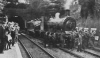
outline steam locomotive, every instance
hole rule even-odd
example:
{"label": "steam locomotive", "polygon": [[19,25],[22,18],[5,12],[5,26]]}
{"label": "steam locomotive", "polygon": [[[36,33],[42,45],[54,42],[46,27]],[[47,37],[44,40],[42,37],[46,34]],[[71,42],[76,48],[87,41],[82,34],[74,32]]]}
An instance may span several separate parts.
{"label": "steam locomotive", "polygon": [[[66,17],[60,18],[59,17],[60,14],[58,13],[57,12],[55,18],[51,18],[47,21],[44,20],[44,22],[39,23],[38,26],[34,25],[35,26],[34,29],[34,33],[35,37],[39,37],[44,39],[40,39],[44,42],[44,46],[50,45],[51,47],[51,45],[54,46],[60,46],[64,47],[65,46],[69,46],[67,45],[71,43],[67,43],[71,40],[72,36],[72,34],[76,27],[76,20],[70,16],[69,17],[69,12],[66,13],[68,13]],[[42,25],[40,24],[44,23],[44,30],[42,31],[40,30],[41,28],[36,28],[40,26],[41,27]]]}

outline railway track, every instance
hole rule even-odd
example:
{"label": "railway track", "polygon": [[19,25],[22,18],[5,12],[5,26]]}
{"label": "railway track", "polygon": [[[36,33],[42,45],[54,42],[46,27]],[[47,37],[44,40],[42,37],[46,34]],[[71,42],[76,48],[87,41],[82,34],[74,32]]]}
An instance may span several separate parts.
{"label": "railway track", "polygon": [[73,55],[78,58],[85,58],[81,56],[70,51],[66,49],[62,48],[59,47],[59,49],[67,53],[69,53]]}
{"label": "railway track", "polygon": [[96,47],[92,48],[88,48],[99,52],[100,52],[100,48]]}
{"label": "railway track", "polygon": [[84,52],[92,55],[98,57],[96,58],[100,58],[100,52],[90,49],[85,49]]}
{"label": "railway track", "polygon": [[33,58],[30,52],[29,53],[27,49],[21,41],[19,38],[18,40],[20,44],[23,48],[28,56],[28,58]]}
{"label": "railway track", "polygon": [[72,54],[78,57],[79,58],[100,58],[97,54],[91,53],[88,51],[77,52],[77,49],[71,50],[69,50],[65,48],[58,48],[64,51],[65,52],[67,52]]}
{"label": "railway track", "polygon": [[[68,53],[78,58],[100,58],[100,56],[99,55],[100,53],[98,52],[99,54],[91,52],[89,50],[85,50],[84,52],[77,52],[77,50],[76,49],[72,51],[72,50],[69,50],[64,48],[58,48],[63,51],[63,52]],[[95,50],[92,50],[96,52]],[[91,50],[91,49],[90,50]]]}
{"label": "railway track", "polygon": [[[70,55],[71,58],[84,58],[76,54],[72,54],[72,53],[66,52],[58,48],[45,48],[45,50],[52,52],[54,54],[55,53],[55,55],[57,55],[56,53],[58,53],[58,54],[60,53],[60,54],[65,54],[69,56]],[[45,47],[39,42],[39,40],[37,40],[35,42],[37,41],[37,44],[43,47]],[[31,40],[31,39],[30,39]],[[34,41],[34,40],[33,41]],[[40,44],[39,43],[40,43]],[[52,51],[53,51],[53,52]],[[59,56],[60,57],[60,56]],[[69,57],[68,58],[69,58]]]}
{"label": "railway track", "polygon": [[29,57],[30,58],[55,58],[53,55],[43,49],[43,48],[36,44],[34,42],[27,38],[23,36],[20,36],[25,38],[19,39],[20,44],[22,45]]}

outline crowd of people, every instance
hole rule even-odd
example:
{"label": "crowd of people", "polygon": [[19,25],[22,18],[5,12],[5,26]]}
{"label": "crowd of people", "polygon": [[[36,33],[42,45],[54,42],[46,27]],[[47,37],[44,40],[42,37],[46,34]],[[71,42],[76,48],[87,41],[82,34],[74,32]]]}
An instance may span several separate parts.
{"label": "crowd of people", "polygon": [[15,45],[14,44],[18,42],[18,37],[20,28],[18,24],[18,23],[11,21],[13,22],[0,22],[0,53],[3,53],[3,50],[7,50],[12,48],[10,47]]}
{"label": "crowd of people", "polygon": [[[94,42],[97,40],[95,40],[96,38],[95,33],[88,31],[84,31],[84,29],[80,29],[82,30],[76,30],[72,31],[70,35],[65,33],[64,32],[61,37],[61,34],[57,33],[55,33],[47,31],[45,32],[46,31],[42,32],[40,30],[40,32],[37,30],[35,30],[33,34],[30,32],[30,35],[34,36],[33,35],[35,36],[33,37],[38,37],[43,38],[43,43],[44,41],[45,46],[51,46],[49,45],[54,46],[56,45],[54,44],[60,44],[61,43],[60,47],[61,46],[62,47],[66,47],[66,48],[71,50],[76,49],[77,49],[78,52],[80,52],[84,50],[85,49],[89,48],[93,48],[95,46]],[[99,36],[97,37],[98,39],[99,41]],[[64,45],[65,44],[67,45]]]}
{"label": "crowd of people", "polygon": [[[99,40],[99,35],[98,37],[94,35],[96,34],[94,32],[84,31],[84,29],[80,29],[82,30],[79,30],[74,33],[75,34],[74,37],[75,35],[74,39],[75,39],[77,43],[77,51],[79,51],[79,52],[87,48],[94,48],[94,43],[95,39]],[[76,45],[74,45],[75,46],[76,48]]]}

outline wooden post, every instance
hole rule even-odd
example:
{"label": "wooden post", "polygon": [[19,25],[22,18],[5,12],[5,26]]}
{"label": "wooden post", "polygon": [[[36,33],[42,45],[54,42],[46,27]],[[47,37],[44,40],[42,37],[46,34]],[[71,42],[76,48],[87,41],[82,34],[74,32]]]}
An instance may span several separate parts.
{"label": "wooden post", "polygon": [[8,21],[8,16],[6,16],[6,24]]}
{"label": "wooden post", "polygon": [[41,21],[40,30],[43,31],[44,31],[44,16],[41,17]]}
{"label": "wooden post", "polygon": [[27,28],[26,24],[26,20],[24,20],[25,22],[25,28]]}

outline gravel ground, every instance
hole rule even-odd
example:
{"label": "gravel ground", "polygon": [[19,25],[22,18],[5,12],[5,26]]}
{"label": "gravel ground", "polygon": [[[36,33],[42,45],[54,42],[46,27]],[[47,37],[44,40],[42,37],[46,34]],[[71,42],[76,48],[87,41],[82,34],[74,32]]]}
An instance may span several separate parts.
{"label": "gravel ground", "polygon": [[77,52],[77,50],[75,49],[70,51],[72,52],[85,58],[96,58],[96,57],[90,54],[83,52]]}
{"label": "gravel ground", "polygon": [[[73,56],[67,53],[66,53],[59,49],[55,48],[44,48],[44,49],[57,58],[77,58]],[[34,38],[30,37],[32,40],[33,41],[42,46],[43,48],[42,42],[41,41],[37,39],[32,39]]]}
{"label": "gravel ground", "polygon": [[54,55],[56,55],[57,58],[75,58],[75,57],[71,55],[60,50],[55,48],[55,50],[53,49],[45,49]]}
{"label": "gravel ground", "polygon": [[98,47],[94,47],[94,49],[100,50],[100,48]]}
{"label": "gravel ground", "polygon": [[90,49],[87,49],[85,50],[95,54],[100,56],[100,52],[95,51]]}
{"label": "gravel ground", "polygon": [[[66,58],[64,57],[69,58],[75,58],[75,57],[67,53],[65,53],[58,49],[53,48],[51,49],[45,49],[50,53],[52,53],[55,57],[59,58]],[[76,49],[70,51],[85,58],[98,58],[90,54],[83,52],[77,52]],[[40,43],[43,43],[41,41],[37,39],[32,39],[34,38],[30,37],[33,41],[37,42],[39,45],[44,46]],[[90,50],[86,50],[89,51],[98,55],[100,55],[100,52],[98,52],[88,49]],[[55,55],[56,55],[57,56],[55,56]]]}
{"label": "gravel ground", "polygon": [[49,56],[45,54],[42,50],[37,47],[38,46],[33,45],[33,43],[32,43],[26,39],[21,36],[19,37],[21,37],[21,41],[25,46],[31,54],[32,54],[33,58],[51,58]]}

